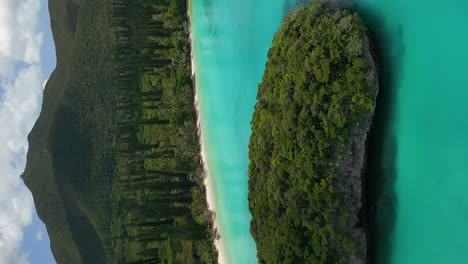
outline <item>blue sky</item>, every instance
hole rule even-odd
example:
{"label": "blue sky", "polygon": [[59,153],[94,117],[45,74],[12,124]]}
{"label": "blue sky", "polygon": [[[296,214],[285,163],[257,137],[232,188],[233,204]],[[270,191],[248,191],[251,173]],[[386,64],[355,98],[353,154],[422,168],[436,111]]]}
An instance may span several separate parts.
{"label": "blue sky", "polygon": [[46,264],[55,263],[50,250],[50,242],[44,225],[37,216],[31,195],[18,176],[23,172],[26,161],[27,145],[27,136],[39,114],[42,101],[42,93],[44,84],[55,67],[55,55],[53,39],[50,30],[49,17],[46,0],[0,0],[0,122],[2,126],[0,130],[0,192],[0,264]]}

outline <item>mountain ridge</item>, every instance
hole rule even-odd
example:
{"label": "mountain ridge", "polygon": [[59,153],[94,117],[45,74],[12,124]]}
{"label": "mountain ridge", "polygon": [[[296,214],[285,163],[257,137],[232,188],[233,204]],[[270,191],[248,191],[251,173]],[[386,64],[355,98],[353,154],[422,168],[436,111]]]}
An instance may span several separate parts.
{"label": "mountain ridge", "polygon": [[[68,178],[58,176],[64,171],[58,168],[57,156],[64,156],[56,154],[57,146],[56,138],[70,132],[63,125],[62,121],[68,118],[66,107],[67,93],[72,89],[73,75],[70,81],[70,73],[73,69],[77,50],[75,43],[77,39],[77,31],[80,30],[79,19],[82,1],[68,0],[64,1],[50,0],[49,5],[52,31],[56,49],[57,58],[57,65],[44,89],[43,102],[41,113],[28,137],[30,146],[27,157],[27,163],[23,178],[26,185],[32,193],[39,218],[46,224],[51,243],[51,250],[58,263],[104,263],[106,258],[100,239],[96,232],[95,227],[87,216],[71,198],[75,192]],[[79,237],[83,230],[87,230],[87,237],[94,236],[91,243],[82,243],[83,239]],[[72,226],[72,222],[81,221],[77,228]],[[91,255],[93,260],[89,262]]]}

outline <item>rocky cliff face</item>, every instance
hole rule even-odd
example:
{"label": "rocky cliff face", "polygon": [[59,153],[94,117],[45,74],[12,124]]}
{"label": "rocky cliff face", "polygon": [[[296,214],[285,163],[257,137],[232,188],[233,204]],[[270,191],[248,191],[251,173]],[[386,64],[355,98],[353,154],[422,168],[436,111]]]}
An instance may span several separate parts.
{"label": "rocky cliff face", "polygon": [[[356,248],[349,253],[341,252],[341,254],[346,254],[350,264],[362,264],[367,263],[367,226],[360,217],[362,211],[366,205],[362,202],[366,199],[364,191],[366,172],[367,146],[368,135],[372,125],[376,101],[379,90],[378,71],[372,51],[369,38],[367,36],[365,44],[365,56],[370,66],[366,78],[371,89],[371,94],[374,104],[374,111],[362,113],[357,123],[353,124],[350,131],[348,143],[344,147],[341,152],[343,156],[341,160],[337,159],[336,168],[338,179],[335,185],[337,194],[340,198],[340,204],[344,205],[346,210],[349,214],[347,232],[356,238],[359,242]],[[338,203],[335,208],[335,212],[339,212]],[[338,214],[334,222],[338,225]]]}

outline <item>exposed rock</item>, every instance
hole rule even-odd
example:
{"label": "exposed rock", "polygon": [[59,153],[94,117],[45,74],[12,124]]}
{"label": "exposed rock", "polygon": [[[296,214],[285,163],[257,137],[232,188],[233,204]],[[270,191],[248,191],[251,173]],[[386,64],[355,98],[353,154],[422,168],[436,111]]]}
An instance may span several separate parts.
{"label": "exposed rock", "polygon": [[[337,174],[339,178],[335,185],[337,193],[340,197],[340,201],[345,207],[345,211],[349,212],[348,227],[347,232],[357,239],[359,243],[356,248],[349,253],[342,252],[342,254],[348,254],[349,264],[360,264],[367,263],[367,233],[365,223],[361,223],[359,217],[361,211],[363,207],[364,194],[363,187],[366,175],[365,174],[367,150],[367,142],[369,131],[370,131],[374,115],[375,105],[379,89],[378,76],[378,70],[374,59],[372,55],[370,41],[368,37],[365,44],[366,56],[370,64],[369,71],[367,79],[372,90],[372,95],[374,102],[374,110],[370,112],[363,112],[359,122],[355,123],[350,131],[349,141],[342,150],[342,159],[337,162]],[[339,222],[339,215],[336,214],[335,224]],[[335,212],[339,212],[339,204],[336,204]]]}

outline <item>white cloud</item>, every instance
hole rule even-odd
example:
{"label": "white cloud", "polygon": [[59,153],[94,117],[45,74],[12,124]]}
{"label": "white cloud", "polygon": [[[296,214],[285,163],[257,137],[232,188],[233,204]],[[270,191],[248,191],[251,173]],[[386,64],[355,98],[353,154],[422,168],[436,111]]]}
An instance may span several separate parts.
{"label": "white cloud", "polygon": [[[43,79],[40,64],[40,52],[42,44],[42,34],[38,31],[39,13],[41,6],[41,0],[0,0],[0,89],[2,90],[0,100],[0,146],[0,264],[27,264],[27,253],[22,249],[23,229],[31,223],[34,206],[31,194],[23,184],[19,176],[24,169],[28,147],[27,136],[37,118],[40,108],[41,96],[43,89]],[[18,61],[27,64],[19,72],[15,72],[15,65]],[[41,232],[36,238],[42,238]]]}
{"label": "white cloud", "polygon": [[43,235],[41,230],[39,228],[36,233],[36,240],[41,241],[43,239]]}
{"label": "white cloud", "polygon": [[40,67],[36,65],[32,65],[19,72],[15,80],[4,85],[5,93],[3,96],[3,100],[0,104],[0,124],[7,124],[0,131],[0,173],[0,180],[2,183],[0,186],[0,264],[17,263],[26,263],[24,262],[17,262],[17,257],[26,255],[22,252],[21,248],[23,237],[23,228],[31,223],[33,209],[33,203],[31,195],[22,183],[19,176],[23,171],[26,161],[25,156],[28,148],[27,135],[35,122],[40,106],[40,95],[42,91],[42,80]]}
{"label": "white cloud", "polygon": [[44,79],[42,86],[42,90],[44,90],[49,79],[45,80]]}
{"label": "white cloud", "polygon": [[39,22],[39,13],[41,6],[40,0],[0,0],[0,75],[7,76],[12,76],[14,69],[13,61],[23,61],[27,63],[38,63],[40,58],[40,49],[43,38],[43,34],[37,31],[37,26]]}

